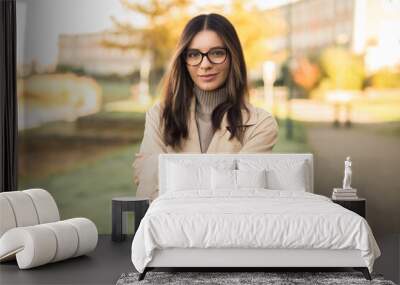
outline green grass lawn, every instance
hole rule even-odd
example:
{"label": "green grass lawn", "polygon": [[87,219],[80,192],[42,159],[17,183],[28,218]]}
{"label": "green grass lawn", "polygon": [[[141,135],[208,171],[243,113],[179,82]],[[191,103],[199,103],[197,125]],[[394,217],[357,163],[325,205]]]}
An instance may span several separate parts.
{"label": "green grass lawn", "polygon": [[47,190],[52,194],[56,201],[60,211],[61,218],[66,219],[76,217],[86,217],[94,221],[98,228],[99,233],[111,233],[111,201],[112,197],[121,196],[134,196],[136,191],[132,178],[132,170],[131,165],[133,161],[134,154],[137,152],[139,145],[137,145],[126,146],[105,155],[94,162],[81,164],[77,163],[77,168],[52,175],[44,179],[36,180],[30,180],[20,179],[20,189],[35,188],[43,188]]}
{"label": "green grass lawn", "polygon": [[276,144],[273,149],[273,153],[307,153],[312,152],[307,143],[306,131],[304,126],[299,122],[293,120],[293,138],[290,140],[287,139],[286,134],[287,134],[286,123],[284,120],[279,120],[279,131],[278,140]]}
{"label": "green grass lawn", "polygon": [[103,97],[102,95],[103,100],[103,104],[115,101],[122,100],[129,98],[131,95],[130,89],[131,85],[128,81],[121,81],[123,82],[118,81],[102,80],[97,80],[97,83],[101,86]]}

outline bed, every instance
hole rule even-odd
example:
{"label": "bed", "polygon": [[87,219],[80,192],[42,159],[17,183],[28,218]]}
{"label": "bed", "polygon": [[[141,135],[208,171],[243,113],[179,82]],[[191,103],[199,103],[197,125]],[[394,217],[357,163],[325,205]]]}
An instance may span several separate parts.
{"label": "bed", "polygon": [[133,264],[140,274],[139,280],[143,279],[149,270],[160,267],[233,267],[237,268],[274,267],[351,267],[362,271],[366,279],[371,279],[370,275],[375,259],[381,255],[371,230],[366,220],[360,216],[332,202],[329,198],[313,193],[313,154],[160,154],[159,159],[159,197],[152,202],[133,239],[131,255]]}

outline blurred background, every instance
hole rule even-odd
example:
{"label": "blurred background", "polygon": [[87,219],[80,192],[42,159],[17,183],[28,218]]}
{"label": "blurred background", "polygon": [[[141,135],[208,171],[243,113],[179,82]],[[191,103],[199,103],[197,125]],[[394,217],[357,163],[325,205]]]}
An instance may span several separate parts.
{"label": "blurred background", "polygon": [[315,193],[331,197],[332,187],[342,187],[345,156],[351,156],[353,161],[353,187],[358,188],[358,195],[367,199],[367,219],[378,239],[396,243],[398,253],[400,243],[398,236],[400,230],[400,1],[380,0],[219,1],[157,0],[149,1],[131,0],[17,0],[17,33],[19,156],[19,189],[44,188],[51,192],[57,201],[63,219],[78,216],[88,217],[96,223],[100,233],[111,233],[111,197],[135,195],[131,166],[143,135],[145,111],[160,98],[159,84],[183,27],[189,19],[200,13],[218,12],[224,15],[234,24],[241,40],[249,72],[250,100],[253,104],[272,112],[278,120],[281,132],[274,152],[287,153],[312,152],[315,156]]}

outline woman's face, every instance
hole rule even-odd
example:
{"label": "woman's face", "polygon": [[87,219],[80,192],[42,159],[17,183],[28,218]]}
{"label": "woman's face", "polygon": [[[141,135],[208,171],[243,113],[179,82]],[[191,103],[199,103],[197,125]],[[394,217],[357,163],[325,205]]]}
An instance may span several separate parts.
{"label": "woman's face", "polygon": [[[187,64],[187,68],[193,81],[200,89],[208,91],[214,90],[222,86],[226,80],[229,72],[230,62],[229,54],[227,54],[225,60],[221,63],[214,63],[210,62],[206,55],[204,56],[200,64],[194,66]],[[189,56],[196,57],[196,50],[201,52],[206,53],[213,49],[213,54],[209,54],[209,57],[217,59],[214,62],[219,62],[217,57],[221,57],[222,52],[214,49],[217,48],[226,48],[222,40],[215,31],[208,30],[203,30],[195,35],[188,47],[186,59]],[[189,55],[191,51],[193,55]]]}

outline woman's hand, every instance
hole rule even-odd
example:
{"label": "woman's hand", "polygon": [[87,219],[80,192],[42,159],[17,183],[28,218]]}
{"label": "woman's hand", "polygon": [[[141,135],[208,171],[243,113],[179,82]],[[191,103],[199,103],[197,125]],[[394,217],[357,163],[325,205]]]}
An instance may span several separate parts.
{"label": "woman's hand", "polygon": [[144,157],[144,154],[138,153],[135,154],[136,158],[136,159]]}

